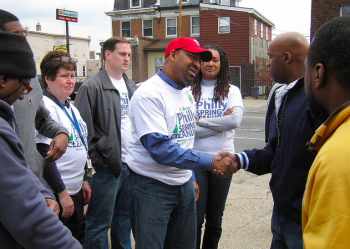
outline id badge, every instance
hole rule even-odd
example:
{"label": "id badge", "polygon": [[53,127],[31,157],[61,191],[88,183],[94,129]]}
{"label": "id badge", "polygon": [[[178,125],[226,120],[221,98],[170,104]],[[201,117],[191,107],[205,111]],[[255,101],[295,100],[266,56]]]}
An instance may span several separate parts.
{"label": "id badge", "polygon": [[87,174],[90,178],[91,177],[96,173],[92,165],[91,159],[89,157],[87,160]]}

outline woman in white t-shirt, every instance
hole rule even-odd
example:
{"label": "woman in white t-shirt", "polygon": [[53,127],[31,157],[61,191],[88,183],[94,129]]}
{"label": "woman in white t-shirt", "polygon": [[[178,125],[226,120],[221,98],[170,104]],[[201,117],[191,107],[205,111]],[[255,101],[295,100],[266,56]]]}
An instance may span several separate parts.
{"label": "woman in white t-shirt", "polygon": [[[68,130],[69,140],[65,153],[55,162],[46,162],[43,174],[44,182],[42,183],[54,193],[60,205],[60,212],[59,217],[63,224],[67,226],[71,231],[73,236],[78,240],[83,216],[84,203],[89,201],[91,194],[91,190],[87,181],[84,182],[85,168],[87,161],[87,128],[85,123],[82,119],[79,112],[67,99],[74,89],[75,83],[75,72],[77,59],[71,58],[68,53],[61,51],[50,51],[44,57],[40,65],[42,75],[44,91],[43,92],[43,101],[46,107],[50,112],[51,118]],[[37,150],[45,157],[50,151],[49,147],[51,139],[41,135],[37,131],[36,136]]]}
{"label": "woman in white t-shirt", "polygon": [[[214,155],[223,150],[234,154],[234,129],[240,126],[244,111],[241,93],[239,89],[235,86],[230,84],[230,72],[226,54],[219,46],[213,45],[209,45],[204,47],[212,52],[213,57],[211,61],[207,62],[202,62],[200,71],[195,78],[191,87],[192,93],[197,105],[195,138],[193,150],[199,152]],[[232,177],[222,179],[209,171],[195,171],[196,181],[199,187],[200,192],[197,202],[197,248],[200,248],[201,238],[201,229],[204,222],[204,215],[206,219],[205,229],[203,239],[202,248],[217,248],[222,230],[221,224],[226,200]]]}

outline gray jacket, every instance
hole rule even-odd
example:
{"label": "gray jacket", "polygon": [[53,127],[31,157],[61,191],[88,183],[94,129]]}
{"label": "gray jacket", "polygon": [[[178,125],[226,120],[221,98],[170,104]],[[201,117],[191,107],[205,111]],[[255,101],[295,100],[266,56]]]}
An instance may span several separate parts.
{"label": "gray jacket", "polygon": [[68,135],[68,131],[62,127],[54,120],[50,117],[49,112],[46,108],[42,100],[42,90],[39,81],[34,77],[29,84],[34,89],[29,94],[25,95],[23,100],[18,100],[13,105],[17,122],[19,129],[21,141],[24,147],[25,157],[30,168],[39,179],[41,182],[42,178],[42,175],[45,162],[43,158],[36,149],[35,134],[35,129],[37,129],[39,133],[49,138],[53,138],[60,133],[64,133]]}
{"label": "gray jacket", "polygon": [[[93,167],[102,167],[106,164],[114,173],[117,178],[120,174],[122,162],[121,159],[121,113],[120,98],[118,90],[113,85],[105,69],[103,69],[85,81],[79,89],[76,97],[75,104],[87,126],[88,130],[88,147]],[[128,78],[126,74],[122,75],[129,93],[129,98],[131,98],[137,87],[135,83]]]}
{"label": "gray jacket", "polygon": [[41,188],[45,188],[40,183],[34,179],[36,178],[27,166],[23,151],[23,145],[9,123],[10,118],[13,114],[12,108],[5,102],[0,99],[0,169],[1,167],[0,182],[0,248],[9,248],[14,249],[23,247],[29,249],[45,248],[58,249],[66,248],[75,249],[82,248],[78,241],[73,238],[69,229],[62,224],[52,210],[47,207],[44,197],[40,193]]}

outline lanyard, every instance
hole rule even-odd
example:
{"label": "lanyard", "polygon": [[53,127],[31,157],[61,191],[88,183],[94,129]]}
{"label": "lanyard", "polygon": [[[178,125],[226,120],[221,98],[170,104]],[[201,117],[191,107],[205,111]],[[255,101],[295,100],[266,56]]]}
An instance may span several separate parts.
{"label": "lanyard", "polygon": [[[59,102],[62,108],[71,122],[78,133],[80,138],[84,145],[87,152],[88,152],[88,150],[85,142],[83,138],[83,136],[80,130],[79,124],[74,113],[73,109],[71,107],[72,117],[70,116],[65,107],[61,102]],[[69,105],[69,102],[68,103]]]}

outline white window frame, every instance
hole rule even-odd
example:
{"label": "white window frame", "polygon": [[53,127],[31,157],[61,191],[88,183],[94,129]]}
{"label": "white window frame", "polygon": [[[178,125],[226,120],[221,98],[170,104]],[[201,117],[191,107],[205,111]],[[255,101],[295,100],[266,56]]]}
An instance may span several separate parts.
{"label": "white window frame", "polygon": [[[191,35],[200,35],[200,27],[199,20],[199,16],[191,16]],[[193,30],[193,25],[194,27],[193,22],[193,18],[198,18],[198,25],[196,25],[194,26],[198,26],[198,33],[194,33]]]}
{"label": "white window frame", "polygon": [[262,22],[261,25],[261,38],[264,38],[264,26]]}
{"label": "white window frame", "polygon": [[[121,21],[120,24],[120,32],[121,32],[120,36],[124,38],[132,38],[131,37],[131,21]],[[130,35],[127,37],[128,36],[123,36],[123,31],[122,24],[128,22],[130,23],[130,27],[129,32],[130,30]]]}
{"label": "white window frame", "polygon": [[130,0],[130,8],[140,8],[141,6],[141,0],[139,0],[139,5],[137,6],[133,6],[132,4],[133,0]]}
{"label": "white window frame", "polygon": [[161,66],[160,65],[156,65],[156,63],[157,59],[161,59],[162,61],[162,67],[163,69],[165,59],[163,58],[165,57],[155,57],[154,62],[155,62],[154,66],[155,64],[155,73],[157,73],[159,68],[158,69],[156,68]]}
{"label": "white window frame", "polygon": [[[350,9],[350,5],[343,5],[345,6],[340,6],[340,16],[343,16],[343,8],[345,7]],[[350,11],[348,12],[350,13]],[[350,14],[349,14],[349,15],[350,15]]]}
{"label": "white window frame", "polygon": [[255,18],[254,20],[254,35],[256,35],[257,37],[258,33],[257,25],[257,21]]}
{"label": "white window frame", "polygon": [[269,40],[269,29],[267,25],[266,26],[266,30],[265,34],[266,36],[266,40]]}
{"label": "white window frame", "polygon": [[[153,19],[144,19],[146,20],[142,20],[142,33],[144,37],[153,37]],[[150,36],[145,36],[144,31],[145,27],[144,26],[144,21],[151,21],[151,25],[152,35]]]}
{"label": "white window frame", "polygon": [[220,5],[225,6],[230,6],[231,2],[230,4],[230,0],[227,1],[229,2],[226,1],[225,3],[224,0],[220,0]]}
{"label": "white window frame", "polygon": [[[230,33],[230,17],[219,17],[218,20],[218,34],[225,34]],[[226,32],[220,32],[220,27],[225,27],[228,26],[228,31]],[[227,21],[228,23],[228,25],[220,25],[220,21],[221,19]]]}
{"label": "white window frame", "polygon": [[[177,18],[175,17],[171,18],[166,18],[166,35],[167,37],[170,36],[172,37],[177,36]],[[175,34],[168,34],[168,20],[173,20],[171,19],[175,19]]]}

